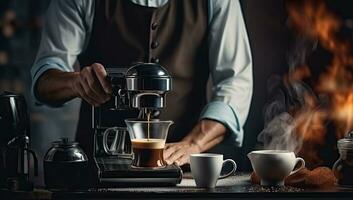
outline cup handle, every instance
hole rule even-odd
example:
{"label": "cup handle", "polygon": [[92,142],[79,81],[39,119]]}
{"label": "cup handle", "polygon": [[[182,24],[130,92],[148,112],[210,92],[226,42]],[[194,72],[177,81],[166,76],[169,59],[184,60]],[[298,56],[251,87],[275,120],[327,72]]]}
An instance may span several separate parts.
{"label": "cup handle", "polygon": [[[116,131],[116,127],[111,127],[113,128],[109,128],[104,131],[103,136],[103,147],[105,152],[110,155],[113,155],[113,152],[112,151],[108,146],[107,142],[109,133],[113,130],[115,133],[117,130]],[[112,146],[115,145],[116,145],[116,141],[119,133],[116,133],[114,137],[114,140]]]}
{"label": "cup handle", "polygon": [[296,158],[296,162],[295,166],[300,162],[301,163],[300,166],[301,167],[299,167],[290,173],[290,175],[297,173],[299,171],[305,167],[305,160],[302,158],[298,157]]}
{"label": "cup handle", "polygon": [[237,165],[234,160],[230,159],[226,159],[225,161],[224,159],[222,166],[223,166],[228,162],[232,164],[232,166],[233,166],[231,171],[225,174],[220,176],[219,179],[223,179],[230,176],[236,171],[237,167]]}

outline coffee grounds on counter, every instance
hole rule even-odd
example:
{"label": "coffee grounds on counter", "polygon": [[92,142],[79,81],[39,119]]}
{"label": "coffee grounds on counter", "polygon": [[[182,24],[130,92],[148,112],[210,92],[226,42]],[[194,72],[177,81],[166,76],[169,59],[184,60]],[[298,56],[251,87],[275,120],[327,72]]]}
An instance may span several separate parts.
{"label": "coffee grounds on counter", "polygon": [[296,187],[286,186],[285,187],[269,186],[252,185],[250,186],[245,186],[244,189],[245,191],[252,192],[264,192],[268,193],[289,192],[300,192],[304,191],[304,189]]}
{"label": "coffee grounds on counter", "polygon": [[[291,186],[301,188],[325,188],[333,186],[336,182],[337,181],[334,175],[332,170],[326,167],[319,167],[312,170],[305,168],[292,175],[288,176],[285,180],[285,185],[287,186]],[[251,182],[256,184],[260,184],[260,179],[254,171],[251,175]]]}

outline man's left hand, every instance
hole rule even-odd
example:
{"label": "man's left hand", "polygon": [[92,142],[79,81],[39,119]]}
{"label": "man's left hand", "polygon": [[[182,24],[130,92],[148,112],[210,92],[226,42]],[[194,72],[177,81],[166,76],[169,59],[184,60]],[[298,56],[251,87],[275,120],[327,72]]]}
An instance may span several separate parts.
{"label": "man's left hand", "polygon": [[173,164],[180,166],[190,162],[190,154],[200,153],[208,150],[223,140],[226,133],[226,128],[220,123],[212,120],[208,120],[204,119],[199,122],[193,129],[181,142],[173,143],[166,144],[164,152],[164,158],[168,165]]}
{"label": "man's left hand", "polygon": [[179,166],[180,166],[190,162],[189,161],[190,154],[198,153],[202,152],[201,151],[200,147],[196,144],[191,143],[193,142],[189,142],[181,141],[183,142],[172,143],[166,144],[166,146],[164,152],[165,161],[166,161],[168,165],[173,164],[175,164]]}

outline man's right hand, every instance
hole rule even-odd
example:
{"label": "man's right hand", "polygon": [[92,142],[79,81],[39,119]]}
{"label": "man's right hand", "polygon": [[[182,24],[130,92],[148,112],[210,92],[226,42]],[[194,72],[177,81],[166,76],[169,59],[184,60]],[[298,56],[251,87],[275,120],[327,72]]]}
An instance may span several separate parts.
{"label": "man's right hand", "polygon": [[107,74],[104,67],[100,64],[96,63],[89,66],[85,67],[79,72],[64,72],[56,69],[52,69],[48,70],[41,75],[36,84],[34,90],[34,92],[38,100],[49,105],[59,106],[68,101],[74,98],[79,97],[81,98],[93,106],[98,106],[104,103],[110,99],[112,93],[112,89],[110,83],[106,79]]}
{"label": "man's right hand", "polygon": [[78,73],[77,78],[73,79],[72,84],[72,89],[76,96],[81,98],[93,106],[98,106],[106,102],[110,99],[112,93],[112,89],[110,84],[106,78],[107,74],[102,64],[95,63],[90,66],[85,67]]}

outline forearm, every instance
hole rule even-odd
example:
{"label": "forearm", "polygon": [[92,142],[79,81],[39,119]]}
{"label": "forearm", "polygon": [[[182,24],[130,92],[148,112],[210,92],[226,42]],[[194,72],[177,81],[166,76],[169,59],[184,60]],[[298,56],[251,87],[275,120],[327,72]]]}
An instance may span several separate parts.
{"label": "forearm", "polygon": [[224,125],[216,121],[206,119],[202,119],[194,128],[182,141],[183,142],[187,142],[192,143],[198,146],[198,147],[201,153],[210,149],[221,142],[222,142],[226,134],[227,130]]}
{"label": "forearm", "polygon": [[63,72],[59,70],[52,69],[45,72],[38,80],[35,86],[35,92],[39,100],[47,104],[52,105],[59,105],[64,103],[72,99],[77,97],[72,87],[73,81],[79,76],[79,72]]}

